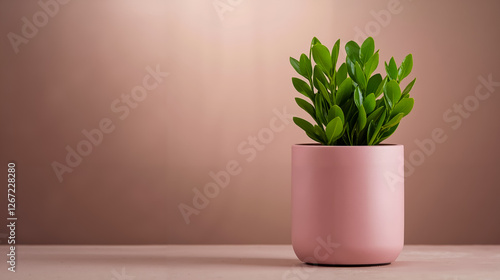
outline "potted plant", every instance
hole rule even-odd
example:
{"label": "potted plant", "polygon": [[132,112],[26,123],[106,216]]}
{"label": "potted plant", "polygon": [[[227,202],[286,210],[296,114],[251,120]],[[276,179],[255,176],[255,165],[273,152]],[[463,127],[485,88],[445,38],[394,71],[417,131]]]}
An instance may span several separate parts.
{"label": "potted plant", "polygon": [[294,251],[301,261],[314,264],[341,265],[365,265],[384,264],[393,262],[402,250],[404,242],[404,184],[403,180],[404,150],[403,145],[379,144],[395,132],[400,122],[413,109],[414,99],[408,96],[415,82],[415,78],[401,91],[401,82],[410,74],[413,65],[412,54],[407,55],[398,67],[393,57],[385,66],[386,75],[373,74],[379,63],[379,50],[375,51],[374,39],[369,37],[359,46],[354,40],[345,44],[346,61],[337,68],[341,40],[336,41],[331,51],[316,38],[312,39],[309,55],[301,54],[299,59],[290,58],[291,65],[302,78],[292,78],[293,87],[307,98],[296,98],[296,103],[310,115],[312,122],[294,116],[294,121],[316,144],[300,144],[292,146],[292,242]]}

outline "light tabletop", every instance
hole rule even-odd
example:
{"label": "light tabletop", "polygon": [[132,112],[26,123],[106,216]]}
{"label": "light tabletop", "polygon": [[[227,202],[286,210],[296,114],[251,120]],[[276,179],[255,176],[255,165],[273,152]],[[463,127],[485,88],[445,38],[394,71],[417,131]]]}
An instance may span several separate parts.
{"label": "light tabletop", "polygon": [[[105,279],[110,280],[182,279],[349,279],[441,279],[445,280],[486,279],[500,279],[500,245],[442,246],[406,245],[396,262],[389,265],[365,267],[340,267],[314,266],[303,264],[296,258],[291,245],[160,245],[138,246],[76,246],[22,245],[17,247],[16,255],[17,260],[15,273],[9,272],[5,263],[0,273],[0,280],[21,279],[52,280],[56,279],[91,280]],[[2,254],[6,258],[7,246],[1,246]]]}

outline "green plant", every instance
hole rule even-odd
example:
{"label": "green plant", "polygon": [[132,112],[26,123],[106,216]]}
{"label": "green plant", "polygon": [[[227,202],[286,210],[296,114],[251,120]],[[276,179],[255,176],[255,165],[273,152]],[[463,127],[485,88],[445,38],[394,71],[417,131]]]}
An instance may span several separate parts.
{"label": "green plant", "polygon": [[[293,67],[306,81],[296,77],[292,78],[293,85],[297,91],[310,99],[312,103],[300,98],[296,98],[296,103],[312,117],[316,124],[314,125],[301,118],[293,117],[295,124],[302,128],[311,139],[324,145],[377,145],[395,132],[402,118],[412,111],[414,99],[409,97],[409,93],[415,82],[415,78],[401,91],[400,84],[402,80],[410,74],[413,64],[412,54],[407,55],[398,68],[393,57],[385,65],[386,75],[383,79],[381,74],[372,74],[377,68],[379,61],[379,50],[375,51],[375,46],[373,38],[369,37],[359,46],[355,41],[349,41],[345,46],[347,56],[346,61],[336,69],[339,54],[340,40],[336,41],[331,51],[314,37],[311,43],[309,55],[301,54],[299,60],[290,57],[290,62]],[[311,59],[311,55],[315,63],[314,68]]]}

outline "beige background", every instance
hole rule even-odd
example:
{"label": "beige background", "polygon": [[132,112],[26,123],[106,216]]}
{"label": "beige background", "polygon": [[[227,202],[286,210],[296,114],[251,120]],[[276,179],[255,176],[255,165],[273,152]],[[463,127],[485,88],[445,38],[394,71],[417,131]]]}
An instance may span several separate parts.
{"label": "beige background", "polygon": [[[417,104],[389,142],[405,144],[407,164],[406,193],[406,243],[414,244],[500,244],[500,168],[499,127],[500,87],[493,87],[493,93],[464,118],[452,112],[453,122],[443,120],[443,113],[466,100],[471,101],[481,76],[500,82],[500,29],[500,1],[351,1],[188,1],[132,0],[82,1],[74,0],[60,6],[58,11],[16,54],[7,33],[22,34],[24,16],[32,22],[34,14],[42,9],[36,1],[4,1],[0,2],[0,113],[0,161],[5,169],[9,159],[17,162],[17,241],[31,244],[264,243],[290,243],[290,148],[292,144],[309,141],[293,124],[284,125],[249,162],[249,155],[238,151],[238,146],[249,147],[248,138],[267,132],[276,110],[306,117],[294,103],[295,94],[290,79],[294,74],[287,58],[305,52],[313,35],[330,47],[338,37],[344,43],[356,37],[358,28],[373,36],[384,61],[395,55],[398,64],[407,53],[413,53],[415,64],[411,77],[418,77],[412,94]],[[102,118],[110,118],[115,127],[72,172],[64,174],[60,183],[51,165],[55,161],[64,163],[68,145],[74,148],[85,139],[81,131],[95,129]],[[201,189],[213,180],[208,173],[221,171],[233,160],[240,164],[241,173],[231,177],[230,183],[186,224],[178,208],[181,203],[192,204],[194,188]],[[122,120],[109,108],[113,101],[142,83],[146,66],[157,67],[170,75]],[[447,139],[422,159],[416,141],[430,138],[435,128],[444,130]],[[5,221],[6,199],[1,199],[0,220]],[[220,18],[213,4],[227,9]],[[6,227],[1,227],[0,241],[5,244]],[[463,121],[457,129],[451,128],[458,120]],[[379,22],[381,14],[390,15]]]}

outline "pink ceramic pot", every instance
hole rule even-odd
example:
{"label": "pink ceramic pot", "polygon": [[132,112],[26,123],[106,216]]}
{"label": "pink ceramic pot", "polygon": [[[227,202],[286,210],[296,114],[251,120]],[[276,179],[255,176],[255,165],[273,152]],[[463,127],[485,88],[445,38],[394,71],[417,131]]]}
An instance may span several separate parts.
{"label": "pink ceramic pot", "polygon": [[399,145],[355,146],[327,146],[306,144],[292,146],[292,242],[294,251],[300,260],[307,263],[335,265],[367,265],[391,263],[396,260],[403,247],[404,241],[404,147]]}

